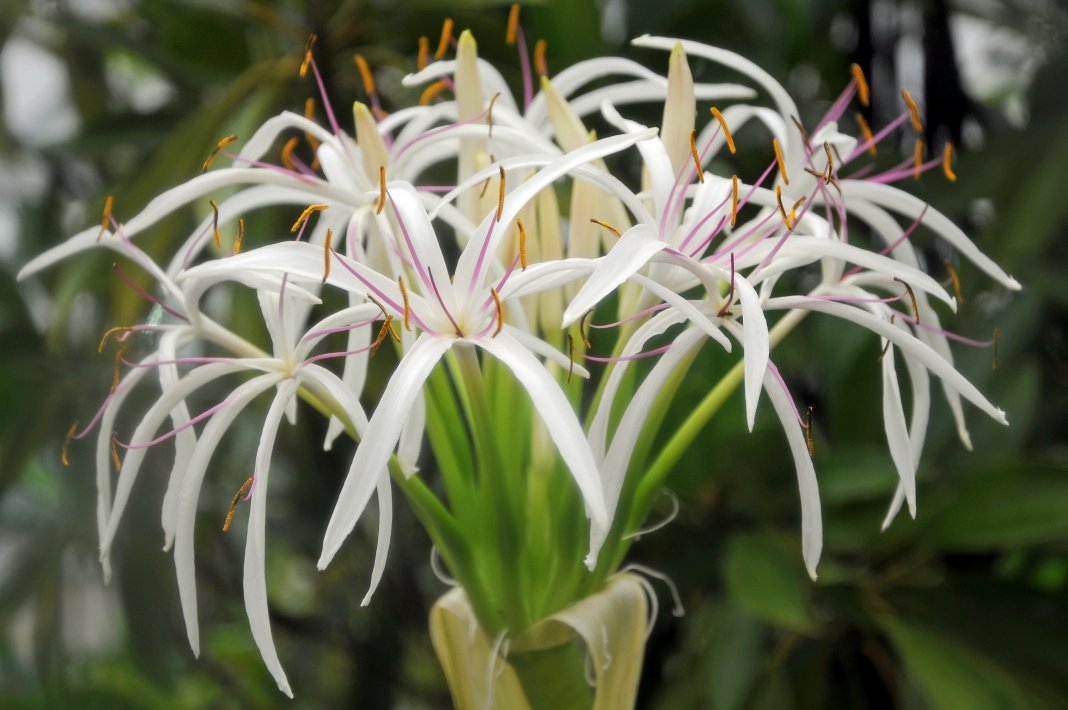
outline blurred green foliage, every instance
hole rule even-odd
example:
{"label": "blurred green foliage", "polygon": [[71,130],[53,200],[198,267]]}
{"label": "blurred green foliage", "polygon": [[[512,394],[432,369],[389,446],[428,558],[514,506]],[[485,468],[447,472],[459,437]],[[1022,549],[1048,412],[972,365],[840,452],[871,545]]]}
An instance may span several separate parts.
{"label": "blurred green foliage", "polygon": [[[548,38],[551,69],[609,50],[659,62],[620,44],[622,37],[643,33],[676,34],[739,50],[800,93],[814,118],[844,83],[848,62],[891,66],[904,24],[869,36],[863,28],[900,10],[922,18],[930,40],[946,15],[985,17],[1047,47],[1032,87],[1021,94],[1029,113],[1026,128],[1010,128],[996,107],[963,94],[942,114],[928,95],[932,130],[957,135],[962,117],[983,127],[984,145],[960,151],[956,185],[926,177],[918,188],[1026,286],[1010,299],[966,266],[961,269],[964,304],[949,327],[982,338],[997,324],[1002,334],[996,371],[987,350],[956,350],[961,369],[1010,414],[1008,430],[969,412],[975,451],[962,449],[944,403],[936,402],[920,473],[918,519],[902,516],[882,535],[878,529],[896,479],[881,432],[876,339],[813,317],[775,356],[798,398],[816,407],[816,462],[823,494],[826,542],[819,582],[809,581],[801,564],[796,486],[784,440],[766,407],[753,434],[745,432],[740,396],[728,404],[669,482],[682,506],[676,521],[634,546],[633,558],[673,577],[689,612],[681,621],[662,614],[649,643],[641,703],[656,708],[1039,708],[1068,706],[1068,295],[1068,202],[1059,194],[1068,160],[1068,95],[1059,90],[1068,62],[1056,5],[1009,0],[970,4],[768,0],[740,3],[663,0],[656,3],[552,0],[525,8],[527,35]],[[187,652],[169,557],[159,551],[160,480],[144,479],[119,539],[113,595],[103,591],[97,566],[90,443],[77,447],[66,470],[58,456],[70,419],[94,411],[112,377],[110,357],[96,354],[95,337],[108,326],[146,318],[145,304],[113,277],[108,256],[95,255],[55,268],[35,283],[15,286],[13,272],[31,256],[94,220],[110,191],[122,219],[157,193],[194,174],[218,138],[247,134],[266,117],[285,108],[299,110],[310,88],[295,73],[309,31],[319,34],[318,57],[340,117],[360,91],[350,53],[360,51],[373,63],[387,109],[413,101],[399,78],[412,68],[418,35],[436,36],[444,16],[476,31],[481,52],[503,68],[516,65],[503,40],[505,4],[478,0],[393,3],[386,0],[241,2],[123,1],[108,19],[86,19],[70,3],[14,1],[0,7],[0,45],[15,33],[31,36],[61,57],[70,74],[82,129],[62,144],[34,148],[0,131],[5,160],[30,157],[45,169],[45,190],[20,202],[16,252],[0,277],[0,705],[6,707],[270,707],[284,702],[260,662],[245,622],[240,590],[240,535],[216,532],[255,447],[254,424],[233,434],[202,497],[198,568],[205,647],[200,661]],[[373,552],[370,539],[353,540],[326,573],[313,569],[321,534],[352,449],[321,452],[323,423],[309,416],[280,443],[270,517],[269,589],[276,640],[302,707],[443,707],[449,698],[425,632],[426,611],[444,587],[429,573],[427,540],[400,504],[385,582],[368,610],[359,607]],[[162,105],[141,114],[116,98],[113,68],[123,61],[137,72],[164,77],[174,92]],[[697,363],[680,401],[700,397],[728,362],[710,348]],[[198,215],[166,221],[146,239],[150,254],[168,254]],[[270,235],[285,215],[267,213],[249,232]],[[946,51],[944,39],[924,42],[924,52]],[[47,324],[32,320],[45,303],[51,308]],[[929,247],[932,268],[950,256]],[[711,68],[695,62],[698,77],[711,76]],[[892,81],[875,98],[894,96]]]}

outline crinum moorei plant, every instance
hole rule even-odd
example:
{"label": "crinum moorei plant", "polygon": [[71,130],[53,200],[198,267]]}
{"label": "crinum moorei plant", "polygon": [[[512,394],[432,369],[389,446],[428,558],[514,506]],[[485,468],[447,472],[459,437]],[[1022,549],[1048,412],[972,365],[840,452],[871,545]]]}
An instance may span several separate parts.
{"label": "crinum moorei plant", "polygon": [[[64,449],[95,432],[101,562],[110,577],[110,550],[148,450],[163,448],[174,452],[161,512],[165,550],[173,550],[183,613],[192,650],[199,651],[193,534],[200,488],[224,433],[256,401],[268,402],[251,476],[234,496],[225,527],[248,499],[243,591],[253,637],[281,692],[292,695],[269,625],[265,576],[266,510],[272,453],[283,418],[295,423],[301,400],[329,421],[326,449],[344,432],[358,443],[326,530],[319,568],[328,566],[375,496],[379,540],[366,605],[380,579],[389,547],[393,486],[402,490],[455,584],[431,612],[431,636],[458,707],[618,707],[634,705],[645,638],[657,613],[651,570],[624,563],[675,463],[734,390],[742,387],[749,428],[765,395],[785,433],[799,484],[803,562],[814,579],[822,546],[821,512],[809,428],[771,357],[773,348],[811,312],[822,313],[865,329],[881,341],[882,408],[889,451],[900,480],[886,523],[906,504],[915,516],[915,476],[929,416],[931,375],[937,377],[967,446],[962,399],[1004,424],[1004,415],[955,369],[948,342],[962,338],[942,328],[934,303],[952,312],[958,301],[923,268],[914,241],[940,238],[1008,290],[1020,287],[946,218],[893,183],[939,168],[953,181],[951,149],[928,161],[918,138],[915,158],[879,173],[868,156],[905,125],[921,131],[919,110],[909,96],[899,117],[874,134],[860,116],[858,137],[839,124],[855,97],[866,106],[869,91],[860,69],[817,125],[805,127],[789,94],[763,70],[735,53],[693,42],[642,36],[634,45],[670,52],[666,77],[620,57],[589,60],[549,76],[542,41],[529,53],[513,7],[508,39],[519,48],[524,89],[514,98],[500,73],[478,56],[470,32],[453,39],[448,21],[432,63],[424,37],[418,71],[404,81],[423,90],[420,104],[384,114],[366,61],[356,58],[370,103],[354,105],[354,138],[340,129],[309,45],[300,74],[310,76],[320,94],[328,125],[288,111],[268,121],[234,154],[224,138],[197,176],[163,194],[124,224],[113,216],[109,198],[103,221],[30,262],[20,279],[89,249],[109,249],[157,283],[141,293],[160,317],[107,331],[100,348],[115,348],[115,376],[109,395],[86,427],[72,426]],[[707,344],[741,356],[660,446],[660,424],[698,352]],[[207,214],[167,264],[156,264],[135,242],[152,225],[189,205]],[[225,301],[243,289],[254,294],[263,317],[261,343],[227,325]],[[290,234],[244,236],[244,216],[267,206],[289,206],[297,217]],[[744,131],[767,143],[767,168],[755,176],[730,172],[736,137]],[[382,347],[395,349],[397,361],[377,402],[363,390]],[[691,77],[687,56],[701,57],[738,83],[699,84]],[[625,115],[630,102],[663,104],[662,125],[648,128]],[[159,384],[153,405],[133,418],[123,410],[130,392]],[[221,389],[233,382],[216,404],[194,415],[187,401],[193,394]],[[641,185],[630,185],[608,166],[641,160]],[[907,368],[912,412],[905,414],[897,363]],[[587,124],[595,118],[613,130],[598,138]],[[860,225],[872,244],[849,237]],[[453,173],[449,185],[429,179]]]}

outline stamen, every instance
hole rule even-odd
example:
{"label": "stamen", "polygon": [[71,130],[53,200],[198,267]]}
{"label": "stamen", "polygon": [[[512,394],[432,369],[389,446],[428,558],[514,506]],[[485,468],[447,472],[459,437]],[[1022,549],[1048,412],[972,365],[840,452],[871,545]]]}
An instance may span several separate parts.
{"label": "stamen", "polygon": [[[312,134],[306,131],[304,135],[306,141],[309,145],[315,157],[311,165],[312,169],[316,169],[318,165],[317,151],[320,144],[319,140]],[[316,103],[314,97],[309,97],[305,103],[305,118],[311,121],[316,121],[315,117]]]}
{"label": "stamen", "polygon": [[110,389],[110,393],[114,393],[118,387],[120,379],[120,369],[125,354],[128,349],[128,343],[125,341],[120,341],[120,345],[115,354],[114,360],[113,381]]}
{"label": "stamen", "polygon": [[118,451],[117,438],[117,434],[112,434],[110,450],[113,464],[116,470],[121,470],[122,464]]}
{"label": "stamen", "polygon": [[567,384],[570,384],[572,379],[574,367],[574,355],[575,353],[574,338],[569,332],[566,336],[568,346],[569,366],[567,381]]}
{"label": "stamen", "polygon": [[503,310],[499,295],[496,289],[490,286],[490,290],[496,309],[496,326],[494,331],[492,337],[496,337],[500,333],[503,328],[504,323],[503,316]]}
{"label": "stamen", "polygon": [[131,326],[115,326],[105,332],[100,341],[98,347],[98,353],[102,353],[102,352],[108,341],[115,333],[125,333],[134,331],[136,329]]}
{"label": "stamen", "polygon": [[63,466],[69,466],[69,449],[73,441],[74,437],[79,425],[79,420],[74,420],[67,432],[61,452],[60,459]]}
{"label": "stamen", "polygon": [[245,233],[245,221],[243,218],[239,218],[238,223],[238,233],[234,245],[234,256],[240,253]]}
{"label": "stamen", "polygon": [[242,498],[252,486],[254,478],[249,477],[242,485],[234,496],[222,528],[222,532],[228,532],[230,526],[237,507]]}
{"label": "stamen", "polygon": [[958,178],[952,169],[952,161],[953,147],[952,143],[947,142],[945,147],[942,164],[943,172],[946,178],[951,182],[955,182]]}
{"label": "stamen", "polygon": [[813,411],[813,406],[808,406],[807,423],[804,427],[806,442],[810,458],[814,458],[814,442],[812,437]]}
{"label": "stamen", "polygon": [[590,222],[597,224],[607,229],[613,233],[617,238],[621,238],[622,234],[619,229],[608,223],[604,221],[594,218],[590,218]]}
{"label": "stamen", "polygon": [[506,186],[506,175],[503,166],[499,166],[499,191],[497,208],[496,212],[495,221],[499,223],[501,219],[503,211]]}
{"label": "stamen", "polygon": [[807,197],[801,197],[791,206],[790,213],[791,221],[796,225],[797,221],[796,210],[806,201]]}
{"label": "stamen", "polygon": [[379,196],[375,211],[376,215],[381,214],[384,208],[387,196],[386,185],[386,170],[385,166],[380,166],[379,174],[380,180],[380,189]]}
{"label": "stamen", "polygon": [[789,230],[793,230],[794,226],[791,222],[782,202],[782,194],[781,185],[776,185],[776,195],[779,211],[783,221]]}
{"label": "stamen", "polygon": [[[882,350],[877,360],[877,361],[881,362],[885,356],[888,351],[891,344],[891,342],[888,338],[887,341]],[[890,320],[891,325],[895,323],[896,319],[896,315],[892,314]]]}
{"label": "stamen", "polygon": [[865,107],[870,106],[870,90],[863,71],[859,64],[855,63],[850,65],[850,70],[857,85],[858,94],[861,104]]}
{"label": "stamen", "polygon": [[441,80],[427,86],[421,94],[418,103],[424,106],[430,104],[434,97],[450,87],[447,81]]}
{"label": "stamen", "polygon": [[998,351],[1000,336],[1000,331],[998,327],[995,327],[993,337],[993,350],[992,369],[996,371],[998,362]]}
{"label": "stamen", "polygon": [[355,53],[353,59],[358,69],[365,93],[369,96],[376,94],[376,87],[374,77],[366,60],[361,53]]}
{"label": "stamen", "polygon": [[429,40],[427,36],[419,36],[417,66],[420,71],[426,68],[429,62]]}
{"label": "stamen", "polygon": [[399,338],[392,328],[393,315],[387,313],[380,329],[375,339],[369,348],[369,352],[371,356],[375,355],[378,349],[382,344],[387,336],[387,334],[392,335],[393,339],[399,341]]}
{"label": "stamen", "polygon": [[584,313],[579,322],[579,332],[583,343],[588,350],[592,349],[592,345],[588,338],[586,330],[588,318],[592,315],[593,309],[590,309]]}
{"label": "stamen", "polygon": [[711,107],[710,111],[720,124],[722,130],[728,147],[732,155],[736,153],[736,149],[732,135],[725,119],[717,107]]}
{"label": "stamen", "polygon": [[206,172],[211,166],[217,155],[221,152],[223,148],[237,140],[237,135],[231,134],[219,141],[204,162],[202,166],[202,174]]}
{"label": "stamen", "polygon": [[795,126],[798,130],[806,147],[809,143],[809,137],[807,132],[802,124],[799,119],[795,116],[791,115],[791,119]]}
{"label": "stamen", "polygon": [[299,73],[300,78],[305,78],[308,69],[313,60],[312,51],[318,37],[313,33],[309,37],[304,58],[300,66]]}
{"label": "stamen", "polygon": [[913,176],[915,180],[919,180],[922,173],[923,167],[924,143],[923,138],[918,138],[916,144],[915,151]]}
{"label": "stamen", "polygon": [[454,22],[451,18],[446,18],[443,24],[438,46],[434,55],[435,60],[440,60],[445,56],[451,41]]}
{"label": "stamen", "polygon": [[332,231],[328,228],[326,231],[323,251],[324,267],[324,271],[322,279],[322,283],[325,284],[330,274],[331,256]]}
{"label": "stamen", "polygon": [[219,212],[217,203],[213,200],[209,200],[209,203],[213,211],[213,230],[214,240],[216,247],[221,247],[221,236],[218,224],[219,220]]}
{"label": "stamen", "polygon": [[500,97],[500,92],[496,92],[490,100],[486,114],[487,115],[488,137],[492,140],[493,122],[492,117],[493,113],[493,109],[495,102]]}
{"label": "stamen", "polygon": [[411,331],[410,321],[411,315],[411,309],[408,291],[402,274],[398,278],[399,286],[403,300],[404,309],[403,310],[403,324],[406,331]]}
{"label": "stamen", "polygon": [[518,230],[518,245],[521,269],[521,270],[525,271],[528,264],[526,250],[526,235],[525,228],[521,219],[517,218],[516,223]]}
{"label": "stamen", "polygon": [[704,175],[700,157],[697,150],[696,143],[696,129],[691,129],[690,142],[691,154],[693,158],[700,184],[704,182]]}
{"label": "stamen", "polygon": [[107,227],[111,220],[111,215],[113,204],[113,196],[109,195],[106,199],[103,212],[101,227],[96,239],[98,241],[100,240],[107,228]]}
{"label": "stamen", "polygon": [[543,77],[547,76],[549,72],[547,65],[546,57],[547,41],[544,39],[538,39],[535,44],[534,49],[534,65],[538,74]]}
{"label": "stamen", "polygon": [[963,305],[964,301],[961,291],[961,283],[959,275],[957,271],[947,259],[944,263],[951,280],[957,301],[959,305]]}
{"label": "stamen", "polygon": [[917,133],[923,133],[923,126],[920,120],[918,106],[907,90],[902,90],[902,95],[911,112],[911,119],[913,127]]}
{"label": "stamen", "polygon": [[291,233],[296,233],[307,221],[313,213],[320,212],[328,208],[328,204],[312,204],[305,209],[291,227]]}
{"label": "stamen", "polygon": [[731,226],[736,226],[738,203],[738,186],[739,182],[736,174],[732,176],[732,188],[731,199],[732,203],[731,210]]}
{"label": "stamen", "polygon": [[717,318],[722,318],[728,314],[730,308],[733,303],[735,290],[735,258],[733,250],[730,254],[731,270],[730,288],[726,298],[721,308],[717,313]]}
{"label": "stamen", "polygon": [[920,323],[920,319],[917,301],[915,294],[911,286],[902,279],[895,277],[894,280],[900,282],[905,288],[910,298],[913,314],[914,321],[918,326]]}
{"label": "stamen", "polygon": [[299,143],[299,139],[295,136],[290,138],[284,146],[281,153],[281,160],[285,168],[292,171],[296,171],[297,167],[293,160],[292,156]]}
{"label": "stamen", "polygon": [[833,172],[833,168],[834,162],[832,152],[829,143],[825,141],[824,144],[825,151],[827,158],[827,180],[829,183],[831,174]]}
{"label": "stamen", "polygon": [[781,148],[777,138],[773,138],[773,146],[780,173],[782,176],[785,184],[789,186],[789,180],[787,175]]}
{"label": "stamen", "polygon": [[864,142],[869,144],[867,150],[869,154],[873,157],[877,155],[877,148],[874,140],[874,136],[869,124],[864,117],[862,113],[858,111],[854,115],[855,120],[864,138]]}
{"label": "stamen", "polygon": [[521,7],[519,3],[512,3],[510,10],[507,24],[506,39],[506,46],[512,46],[515,44],[519,22],[520,11]]}

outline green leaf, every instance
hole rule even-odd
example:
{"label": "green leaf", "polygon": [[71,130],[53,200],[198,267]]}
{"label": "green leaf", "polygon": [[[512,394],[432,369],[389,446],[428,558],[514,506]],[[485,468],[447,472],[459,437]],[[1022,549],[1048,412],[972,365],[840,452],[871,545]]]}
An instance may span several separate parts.
{"label": "green leaf", "polygon": [[756,534],[736,537],[728,545],[724,567],[725,580],[729,597],[741,608],[763,620],[774,625],[800,631],[810,629],[813,623],[807,612],[811,588],[801,566],[799,553],[794,549],[789,549],[768,535]]}
{"label": "green leaf", "polygon": [[1008,673],[973,649],[927,628],[912,625],[900,620],[884,618],[882,623],[904,661],[909,680],[933,708],[981,710],[994,710],[1036,707],[1034,702]]}

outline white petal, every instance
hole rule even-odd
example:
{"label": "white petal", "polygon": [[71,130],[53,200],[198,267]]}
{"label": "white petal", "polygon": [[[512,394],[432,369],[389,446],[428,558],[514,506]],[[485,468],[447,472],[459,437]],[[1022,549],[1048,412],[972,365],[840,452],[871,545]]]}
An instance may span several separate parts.
{"label": "white petal", "polygon": [[[138,424],[129,443],[135,446],[151,441],[159,427],[177,405],[196,390],[208,383],[223,376],[245,370],[241,364],[213,363],[195,369],[180,380],[174,387],[163,393]],[[109,556],[111,544],[129,498],[130,492],[139,472],[140,466],[147,452],[144,448],[127,449],[120,471],[113,503],[105,532],[101,541],[101,560]]]}
{"label": "white petal", "polygon": [[981,252],[975,244],[955,225],[938,211],[928,207],[922,200],[892,186],[856,180],[842,180],[841,185],[842,193],[847,202],[851,199],[867,200],[895,211],[915,221],[926,210],[922,222],[929,227],[983,271],[1011,290],[1020,290],[1020,284],[1005,272],[991,259]]}
{"label": "white petal", "polygon": [[623,234],[611,251],[599,261],[596,269],[569,304],[564,313],[563,328],[567,328],[623,283],[645,266],[653,255],[669,246],[666,242],[659,240],[653,228],[647,225],[637,225]]}
{"label": "white petal", "polygon": [[670,53],[668,76],[668,90],[663,111],[660,136],[670,160],[673,171],[677,173],[691,160],[689,141],[694,125],[696,109],[693,81],[685,51],[681,44],[676,43]]}
{"label": "white petal", "polygon": [[236,417],[252,399],[278,383],[282,377],[279,373],[257,377],[239,386],[231,396],[230,404],[213,415],[200,436],[184,478],[179,496],[178,517],[175,540],[174,555],[179,594],[188,638],[194,654],[199,656],[200,648],[194,556],[194,527],[198,497],[207,466],[221,438]]}
{"label": "white petal", "polygon": [[883,398],[882,403],[884,426],[891,456],[899,475],[905,494],[911,516],[915,519],[916,509],[916,473],[894,361],[894,347],[889,347],[883,356],[881,364],[883,387]]}
{"label": "white petal", "polygon": [[822,519],[818,485],[813,464],[808,452],[807,444],[788,394],[770,371],[765,375],[764,387],[786,434],[796,468],[801,505],[802,523],[802,550],[807,570],[812,579],[816,578],[816,570],[822,550]]}
{"label": "white petal", "polygon": [[999,423],[1008,425],[1004,412],[993,405],[981,394],[977,388],[927,344],[916,338],[902,332],[885,320],[873,316],[854,307],[839,303],[813,300],[805,297],[780,297],[767,300],[765,310],[798,308],[826,313],[855,323],[891,341],[905,353],[913,357],[941,379],[945,384],[973,403]]}
{"label": "white petal", "polygon": [[245,606],[253,637],[264,663],[275,680],[280,691],[292,699],[293,694],[277,654],[270,625],[266,586],[265,563],[265,540],[266,502],[272,454],[279,425],[284,411],[296,392],[297,384],[296,380],[287,380],[280,385],[266,416],[256,454],[254,480],[245,549],[243,583]]}
{"label": "white petal", "polygon": [[608,527],[610,523],[597,466],[579,421],[570,403],[557,382],[537,359],[508,334],[502,332],[497,338],[480,338],[476,343],[510,368],[518,381],[528,392],[534,405],[583,495],[589,515],[596,526]]}
{"label": "white petal", "polygon": [[366,433],[358,447],[326,530],[321,557],[318,562],[319,569],[324,569],[330,562],[357,522],[381,476],[386,475],[385,470],[405,419],[430,372],[455,341],[423,333],[401,360],[389,381],[368,426]]}
{"label": "white petal", "polygon": [[387,560],[391,537],[392,525],[392,498],[391,481],[388,475],[382,475],[379,479],[376,489],[378,500],[378,539],[369,588],[361,602],[361,606],[367,606],[379,585]]}
{"label": "white petal", "polygon": [[655,136],[655,128],[645,132],[622,136],[614,136],[596,141],[554,160],[510,193],[504,204],[499,225],[493,213],[489,214],[479,226],[475,236],[461,254],[455,270],[455,280],[459,289],[472,282],[477,265],[489,255],[495,254],[501,238],[506,231],[503,227],[511,223],[522,208],[542,190],[563,175],[586,163],[623,150],[640,141]]}

